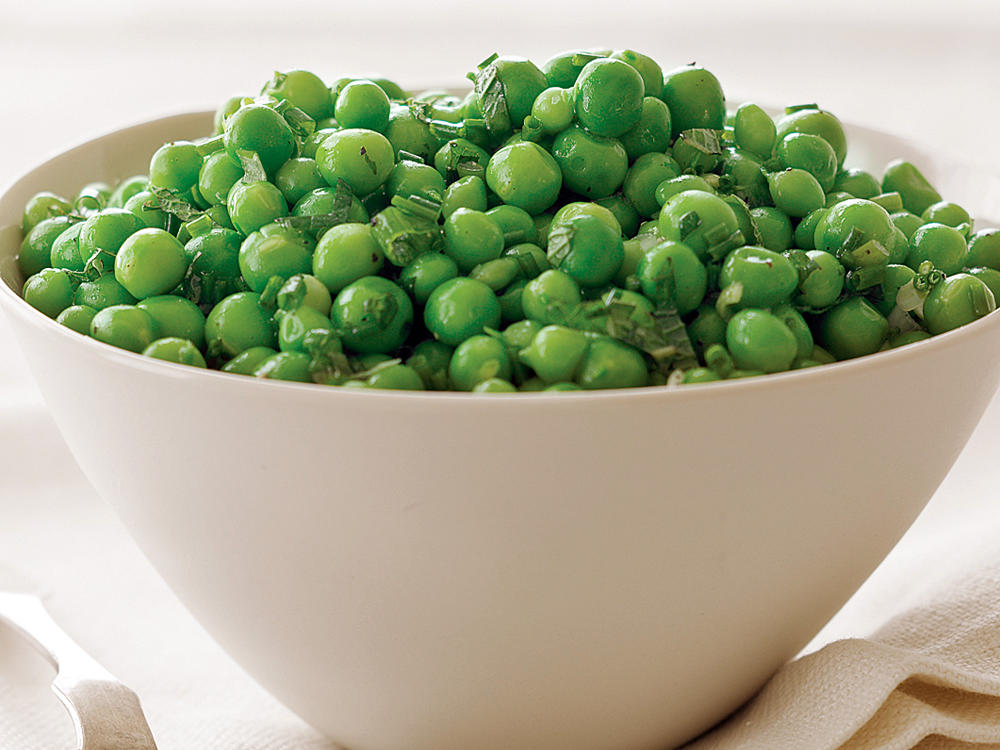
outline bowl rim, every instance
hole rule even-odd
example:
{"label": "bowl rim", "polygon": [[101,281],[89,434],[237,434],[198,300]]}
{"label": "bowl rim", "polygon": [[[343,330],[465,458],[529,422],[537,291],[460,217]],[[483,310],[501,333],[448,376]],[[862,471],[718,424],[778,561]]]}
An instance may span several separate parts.
{"label": "bowl rim", "polygon": [[[922,352],[959,345],[966,337],[979,336],[981,330],[1000,326],[1000,308],[977,320],[941,334],[902,346],[851,359],[800,369],[743,378],[673,386],[658,386],[554,392],[477,393],[460,391],[419,391],[333,387],[320,384],[257,378],[160,360],[104,343],[69,329],[29,305],[6,281],[0,280],[0,307],[34,324],[47,327],[48,331],[75,346],[92,347],[89,351],[116,364],[175,378],[194,379],[209,378],[229,382],[236,377],[246,384],[253,380],[255,387],[284,389],[292,392],[337,394],[323,398],[375,398],[409,403],[415,400],[445,403],[530,402],[576,403],[582,401],[605,402],[609,400],[650,400],[711,397],[715,394],[749,392],[784,386],[788,381],[805,383],[835,377],[844,372],[866,372],[882,363],[901,362],[922,356]],[[81,141],[66,149],[50,151],[44,159],[0,187],[0,200],[53,161],[129,131],[174,119],[211,118],[213,110],[190,110],[144,119]],[[932,153],[930,149],[914,141],[874,128],[845,121],[844,126],[852,131],[880,138],[889,138],[911,149]],[[982,171],[981,167],[959,162],[959,168]],[[17,226],[9,224],[0,226],[0,230]]]}

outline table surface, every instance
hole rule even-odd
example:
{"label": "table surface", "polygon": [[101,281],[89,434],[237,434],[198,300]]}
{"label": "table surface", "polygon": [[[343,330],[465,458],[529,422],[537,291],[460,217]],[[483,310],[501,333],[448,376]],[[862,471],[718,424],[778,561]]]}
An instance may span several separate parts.
{"label": "table surface", "polygon": [[[595,46],[630,47],[651,54],[667,68],[694,60],[713,70],[731,93],[775,104],[816,101],[847,120],[892,131],[1000,170],[1000,97],[990,96],[1000,69],[1000,11],[981,1],[953,0],[942,13],[939,4],[847,0],[830,7],[808,7],[794,0],[712,3],[635,2],[615,10],[599,2],[533,4],[521,0],[478,10],[455,0],[422,4],[383,0],[377,13],[364,5],[323,3],[212,5],[181,0],[165,5],[49,2],[43,12],[26,3],[4,8],[0,22],[0,69],[7,72],[0,108],[0,183],[5,184],[52,152],[128,123],[182,110],[210,108],[234,93],[254,92],[274,69],[308,68],[331,80],[343,73],[379,71],[407,86],[454,82],[494,50],[543,60],[560,49]],[[6,575],[29,578],[73,637],[139,692],[161,748],[327,748],[327,744],[254,684],[204,633],[166,588],[74,464],[0,315],[0,589]],[[921,517],[862,590],[807,648],[814,648],[838,637],[865,635],[886,611],[905,605],[907,576],[927,574],[929,550],[981,513],[995,514],[993,466],[1000,443],[1000,401],[994,401],[967,448]],[[0,627],[0,747],[71,748],[73,731],[47,687],[51,674],[39,660]]]}

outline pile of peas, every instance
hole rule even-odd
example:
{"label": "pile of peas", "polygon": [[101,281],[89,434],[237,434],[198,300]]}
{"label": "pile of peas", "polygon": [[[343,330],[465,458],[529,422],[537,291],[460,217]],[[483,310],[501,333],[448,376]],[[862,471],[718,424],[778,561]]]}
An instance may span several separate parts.
{"label": "pile of peas", "polygon": [[469,75],[475,85],[463,98],[432,90],[411,96],[389,80],[344,78],[329,85],[307,70],[275,74],[256,97],[232,98],[217,111],[214,134],[200,140],[168,142],[152,155],[147,175],[86,187],[71,201],[47,192],[34,196],[24,210],[20,259],[26,302],[75,331],[146,356],[243,375],[350,387],[491,392],[576,390],[697,383],[797,369],[874,353],[950,330],[994,311],[1000,288],[1000,230],[974,230],[965,209],[944,200],[912,163],[892,161],[880,179],[863,170],[843,168],[847,143],[838,118],[813,104],[791,107],[776,120],[752,102],[727,113],[722,87],[709,71],[692,64],[666,72],[646,55],[625,51],[565,51],[539,67],[524,58],[491,56]]}

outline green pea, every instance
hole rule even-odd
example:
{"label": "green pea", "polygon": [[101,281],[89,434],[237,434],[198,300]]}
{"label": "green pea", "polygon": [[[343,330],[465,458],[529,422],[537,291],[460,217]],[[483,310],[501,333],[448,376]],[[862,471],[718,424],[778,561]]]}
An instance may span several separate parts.
{"label": "green pea", "polygon": [[239,292],[228,296],[213,307],[206,319],[205,335],[209,354],[227,360],[252,347],[267,347],[275,350],[277,344],[277,334],[276,327],[268,312],[261,307],[259,294],[251,292]]}
{"label": "green pea", "polygon": [[315,244],[311,237],[304,232],[276,224],[268,224],[249,234],[242,243],[239,251],[238,260],[241,273],[249,288],[258,293],[263,291],[271,277],[278,276],[285,280],[296,274],[313,272],[313,251]]}
{"label": "green pea", "polygon": [[221,367],[222,371],[229,373],[244,375],[252,375],[254,370],[265,360],[271,356],[277,353],[274,349],[266,346],[255,346],[243,351],[231,359]]}
{"label": "green pea", "polygon": [[979,279],[984,282],[993,294],[995,299],[1000,299],[1000,271],[987,267],[973,267],[964,269],[964,272]]}
{"label": "green pea", "polygon": [[966,273],[955,273],[933,287],[924,302],[923,309],[924,322],[930,334],[937,335],[974,321],[995,310],[996,306],[994,295],[982,280]]}
{"label": "green pea", "polygon": [[150,180],[148,175],[133,175],[133,176],[120,181],[108,197],[107,206],[115,208],[123,208],[126,202],[134,196],[142,192],[149,191],[151,186]]}
{"label": "green pea", "polygon": [[222,103],[215,112],[213,119],[213,134],[222,134],[224,129],[225,120],[241,107],[244,97],[240,96],[233,96]]}
{"label": "green pea", "polygon": [[873,175],[862,169],[853,168],[839,171],[835,178],[833,190],[846,192],[857,198],[869,199],[883,192],[880,185]]}
{"label": "green pea", "polygon": [[635,126],[618,137],[631,162],[644,154],[653,153],[663,154],[669,148],[671,139],[671,116],[666,104],[660,99],[654,96],[646,96],[643,100],[639,119]]}
{"label": "green pea", "polygon": [[584,66],[593,59],[600,57],[606,57],[607,53],[599,53],[591,51],[577,50],[571,50],[556,55],[545,62],[542,66],[543,73],[549,86],[557,86],[563,88],[570,88],[574,86]]}
{"label": "green pea", "polygon": [[417,195],[439,199],[443,198],[446,188],[444,179],[434,167],[411,161],[402,161],[394,167],[385,185],[385,189],[390,196],[399,195],[405,197]]}
{"label": "green pea", "polygon": [[251,374],[257,378],[309,383],[313,381],[311,373],[311,360],[310,356],[301,352],[279,352],[268,357],[259,363]]}
{"label": "green pea", "polygon": [[479,393],[504,393],[517,392],[517,389],[510,381],[499,378],[491,378],[478,383],[472,390],[472,392]]}
{"label": "green pea", "polygon": [[204,357],[195,345],[187,339],[176,337],[161,337],[148,345],[142,352],[143,356],[190,366],[205,368],[207,367]]}
{"label": "green pea", "polygon": [[937,223],[925,224],[915,231],[910,241],[908,254],[905,263],[916,271],[922,261],[930,260],[936,268],[947,274],[956,273],[966,265],[968,250],[965,238],[960,232],[952,227]]}
{"label": "green pea", "polygon": [[534,221],[530,215],[522,209],[512,205],[503,204],[487,210],[485,214],[498,225],[503,233],[505,249],[524,243],[534,243],[537,238],[537,233]]}
{"label": "green pea", "polygon": [[334,116],[342,128],[360,128],[385,133],[389,123],[390,105],[389,97],[378,85],[368,80],[358,80],[348,83],[339,93],[336,100]]}
{"label": "green pea", "polygon": [[185,298],[167,294],[147,298],[137,303],[137,307],[146,311],[154,319],[156,333],[160,338],[172,337],[187,340],[200,349],[205,347],[205,316],[197,305]]}
{"label": "green pea", "polygon": [[392,147],[394,158],[398,158],[399,152],[404,151],[420,156],[427,162],[431,161],[435,153],[442,145],[438,138],[432,134],[428,125],[417,117],[408,105],[393,103],[390,106],[390,113],[389,124],[384,135],[389,141]]}
{"label": "green pea", "polygon": [[586,129],[598,136],[614,137],[622,135],[634,127],[640,120],[644,94],[643,79],[635,68],[623,61],[607,58],[601,58],[589,61],[580,72],[575,84],[577,118]]}
{"label": "green pea", "polygon": [[479,334],[470,337],[460,343],[454,351],[448,369],[450,382],[456,390],[471,391],[477,384],[492,378],[510,379],[512,371],[511,363],[505,344],[490,336]]}
{"label": "green pea", "polygon": [[393,81],[384,77],[375,76],[370,79],[380,87],[392,101],[402,101],[408,99],[408,94],[400,85]]}
{"label": "green pea", "polygon": [[801,219],[795,228],[793,236],[793,247],[805,250],[811,250],[815,249],[815,231],[818,224],[826,215],[828,209],[824,207],[814,210]]}
{"label": "green pea", "polygon": [[918,168],[908,161],[897,159],[888,164],[881,183],[882,192],[900,192],[905,208],[910,212],[919,216],[931,205],[942,200],[941,196],[931,185]]}
{"label": "green pea", "polygon": [[301,156],[306,158],[315,159],[316,150],[322,141],[329,135],[340,129],[339,124],[335,127],[321,127],[317,122],[317,129],[307,136],[301,145],[299,152]]}
{"label": "green pea", "polygon": [[438,340],[451,346],[456,346],[469,337],[482,333],[484,328],[498,328],[501,318],[500,304],[492,290],[484,283],[471,279],[459,277],[446,281],[438,286],[431,292],[424,310],[424,321],[427,328]]}
{"label": "green pea", "polygon": [[971,224],[971,218],[968,212],[963,208],[957,204],[946,201],[939,201],[927,207],[922,213],[920,218],[926,223],[934,222],[957,228],[964,224]]}
{"label": "green pea", "polygon": [[984,229],[976,232],[971,236],[968,243],[967,264],[971,266],[984,266],[1000,270],[1000,229]]}
{"label": "green pea", "polygon": [[720,289],[738,283],[742,285],[742,293],[738,305],[742,308],[770,308],[788,301],[798,287],[798,273],[790,261],[782,255],[764,248],[752,246],[744,246],[730,252],[723,263],[719,279]]}
{"label": "green pea", "polygon": [[864,241],[875,240],[888,250],[894,243],[894,224],[885,209],[873,202],[862,199],[850,199],[837,204],[829,209],[826,215],[817,224],[814,240],[815,248],[836,254],[843,249],[849,238],[859,233]]}
{"label": "green pea", "polygon": [[500,293],[521,276],[520,269],[517,260],[511,257],[501,257],[478,265],[469,271],[468,277],[485,283],[496,293]]}
{"label": "green pea", "polygon": [[[40,221],[28,232],[22,241],[17,259],[19,268],[25,276],[29,276],[53,265],[52,251],[55,244],[64,233],[72,231],[78,236],[81,229],[70,229],[79,221],[67,216],[54,216]],[[72,270],[82,270],[82,263],[72,263]],[[61,259],[57,256],[56,260]]]}
{"label": "green pea", "polygon": [[93,318],[97,314],[97,309],[84,305],[78,305],[74,304],[64,309],[56,318],[57,322],[78,333],[85,335],[89,335],[90,325]]}
{"label": "green pea", "polygon": [[847,145],[843,127],[838,118],[826,111],[819,109],[806,108],[797,110],[780,118],[776,124],[776,139],[779,143],[790,133],[796,132],[817,135],[825,139],[833,149],[836,155],[838,166],[842,165],[847,152]]}
{"label": "green pea", "polygon": [[590,346],[591,338],[581,331],[558,325],[548,325],[537,331],[528,345],[522,348],[518,356],[526,364],[547,384],[573,380]]}
{"label": "green pea", "polygon": [[344,223],[330,228],[318,240],[311,260],[312,272],[325,286],[331,293],[336,294],[349,284],[363,277],[377,274],[384,264],[384,253],[375,239],[370,225],[358,223]]}
{"label": "green pea", "polygon": [[535,100],[548,85],[544,74],[534,63],[524,58],[509,56],[501,56],[492,63],[504,91],[504,98],[511,122],[519,126],[530,113]]}
{"label": "green pea", "polygon": [[359,353],[387,353],[398,349],[406,339],[413,322],[413,306],[408,296],[397,284],[379,276],[367,276],[351,283],[337,294],[331,310],[331,318],[336,329],[341,331],[344,344]]}
{"label": "green pea", "polygon": [[305,195],[318,188],[326,187],[326,183],[319,171],[317,162],[310,158],[293,158],[285,162],[277,171],[273,182],[280,190],[288,205],[294,205]]}
{"label": "green pea", "polygon": [[274,175],[278,168],[295,155],[296,147],[295,137],[290,127],[283,117],[272,108],[262,104],[251,103],[242,106],[225,120],[224,129],[224,141],[226,149],[232,159],[239,161],[240,152],[252,151],[256,153],[268,175]]}
{"label": "green pea", "polygon": [[578,369],[575,381],[584,390],[638,387],[648,384],[649,376],[645,361],[640,353],[631,347],[616,340],[606,337],[598,337],[592,341]]}
{"label": "green pea", "polygon": [[153,194],[147,190],[139,192],[128,199],[123,206],[125,210],[130,212],[139,218],[142,225],[146,228],[155,228],[171,230],[178,224],[175,217],[158,208],[159,202]]}
{"label": "green pea", "polygon": [[854,199],[853,195],[849,193],[841,191],[834,191],[827,194],[825,205],[826,208],[830,208],[842,202]]}
{"label": "green pea", "polygon": [[722,380],[717,373],[707,368],[700,367],[685,371],[681,384],[692,384],[712,382]]}
{"label": "green pea", "polygon": [[729,320],[726,330],[726,345],[737,367],[744,370],[758,370],[768,373],[779,372],[789,369],[799,350],[798,343],[794,334],[778,317],[764,310],[754,309],[745,309],[738,312]]}
{"label": "green pea", "polygon": [[723,129],[726,115],[725,98],[719,81],[713,74],[703,68],[692,65],[688,65],[664,73],[664,86],[662,96],[670,111],[672,118],[672,137],[675,138],[682,131],[694,128]]}
{"label": "green pea", "polygon": [[280,218],[288,215],[288,205],[281,191],[274,185],[265,181],[247,183],[241,180],[234,184],[227,197],[227,205],[232,222],[239,232],[247,236]]}
{"label": "green pea", "polygon": [[562,181],[566,188],[592,200],[609,196],[622,185],[628,170],[628,156],[620,141],[592,134],[578,126],[571,126],[558,135],[553,143],[552,154],[562,173]]}
{"label": "green pea", "polygon": [[824,206],[826,197],[820,184],[812,174],[802,169],[790,168],[766,175],[770,193],[776,207],[789,216],[801,218],[811,212]]}
{"label": "green pea", "polygon": [[892,245],[888,250],[888,255],[889,263],[905,263],[909,253],[909,240],[904,232],[897,226],[894,229],[894,241]]}
{"label": "green pea", "polygon": [[810,172],[825,192],[832,190],[837,178],[837,158],[833,149],[826,140],[817,135],[805,133],[790,133],[778,143],[775,153],[783,168],[797,168]]}
{"label": "green pea", "polygon": [[73,303],[74,292],[70,276],[64,271],[59,269],[45,268],[29,277],[25,282],[22,288],[22,296],[28,304],[51,318],[55,318]]}
{"label": "green pea", "polygon": [[454,181],[446,189],[442,206],[442,215],[446,218],[459,208],[464,208],[481,212],[485,212],[488,206],[486,185],[480,177],[471,175]]}
{"label": "green pea", "polygon": [[915,271],[905,265],[889,264],[886,268],[884,277],[880,285],[880,290],[883,298],[873,302],[877,310],[883,315],[888,317],[895,307],[899,290],[916,277]]}
{"label": "green pea", "polygon": [[189,141],[176,141],[162,146],[153,154],[149,167],[149,181],[150,185],[180,194],[184,194],[197,184],[203,159],[196,145]]}
{"label": "green pea", "polygon": [[543,133],[551,135],[560,132],[571,125],[575,116],[575,97],[572,89],[556,87],[550,87],[540,93],[533,103],[529,119],[534,118],[536,125]]}
{"label": "green pea", "polygon": [[343,180],[356,196],[364,196],[374,191],[387,180],[394,166],[394,155],[393,144],[382,134],[369,129],[349,128],[332,133],[321,142],[316,151],[316,160],[322,175],[329,185],[336,186],[338,180]]}
{"label": "green pea", "polygon": [[103,182],[91,182],[80,189],[73,201],[73,208],[75,212],[87,217],[99,211],[107,206],[110,195],[109,186]]}
{"label": "green pea", "polygon": [[413,354],[406,360],[405,364],[417,373],[421,379],[425,390],[449,390],[448,369],[454,348],[432,338],[421,342],[414,347]]}
{"label": "green pea", "polygon": [[670,197],[660,211],[658,222],[659,233],[665,239],[682,242],[690,247],[702,261],[709,257],[719,245],[728,242],[733,234],[738,232],[738,225],[735,214],[730,206],[718,196],[698,190],[686,190]]}
{"label": "green pea", "polygon": [[579,286],[571,276],[560,270],[552,269],[544,272],[526,285],[522,295],[522,304],[525,316],[542,324],[564,324],[580,305],[582,298]]}
{"label": "green pea", "polygon": [[644,295],[658,305],[673,305],[681,315],[691,312],[699,306],[707,291],[707,270],[692,250],[684,244],[665,240],[643,254],[638,263],[635,273]]}
{"label": "green pea", "polygon": [[28,235],[35,226],[44,220],[67,215],[72,211],[72,204],[65,199],[51,192],[43,191],[34,195],[27,203],[22,214],[21,227],[23,235]]}
{"label": "green pea", "polygon": [[696,350],[703,354],[708,347],[715,344],[723,344],[725,340],[725,334],[727,323],[719,314],[714,304],[704,303],[697,308],[696,316],[687,326],[687,331],[690,339]]}
{"label": "green pea", "polygon": [[[145,227],[141,219],[131,212],[124,209],[107,208],[90,216],[83,224],[77,241],[80,256],[85,262],[99,252],[103,253],[102,259],[117,253],[124,242],[129,236]],[[106,264],[106,268],[110,268],[110,264]]]}
{"label": "green pea", "polygon": [[432,252],[420,255],[403,268],[400,275],[399,282],[403,289],[409,293],[417,304],[424,305],[432,292],[444,282],[456,277],[458,273],[458,265],[450,256]]}
{"label": "green pea", "polygon": [[625,62],[632,66],[641,76],[645,93],[649,97],[658,97],[662,94],[663,82],[663,73],[659,64],[649,57],[633,50],[627,49],[614,52],[608,57]]}
{"label": "green pea", "polygon": [[98,311],[92,319],[89,335],[99,341],[140,354],[156,337],[155,322],[147,312],[137,307],[129,305],[114,305]]}
{"label": "green pea", "polygon": [[114,189],[108,199],[108,206],[111,207],[121,208],[130,198],[139,193],[148,190],[149,186],[149,179],[147,175],[136,175],[122,180]]}
{"label": "green pea", "polygon": [[750,209],[763,246],[776,252],[783,252],[793,246],[793,231],[791,222],[787,214],[777,208],[771,207],[760,207]]}
{"label": "green pea", "polygon": [[98,310],[115,305],[135,305],[138,300],[125,289],[115,278],[115,273],[103,273],[95,279],[81,282],[76,290],[73,300],[75,305],[86,305]]}
{"label": "green pea", "polygon": [[542,213],[554,203],[562,186],[563,177],[559,166],[554,157],[535,143],[521,142],[499,148],[491,157],[486,170],[486,181],[491,190],[505,203],[517,206],[533,216]]}
{"label": "green pea", "polygon": [[280,351],[286,352],[290,351],[307,352],[306,340],[308,335],[315,331],[321,334],[329,334],[333,329],[331,319],[326,315],[307,305],[302,305],[295,309],[283,312],[278,323],[278,347]]}
{"label": "green pea", "polygon": [[187,269],[187,263],[183,245],[172,235],[161,229],[147,228],[134,233],[125,240],[115,258],[114,268],[116,280],[132,295],[138,299],[165,294],[179,285]]}
{"label": "green pea", "polygon": [[930,338],[930,334],[922,330],[914,330],[897,334],[887,342],[887,348],[891,349],[924,340]]}
{"label": "green pea", "polygon": [[686,173],[704,174],[715,171],[722,160],[722,154],[713,148],[706,148],[704,142],[704,130],[685,130],[678,134],[671,150],[672,156]]}
{"label": "green pea", "polygon": [[451,139],[438,149],[433,158],[434,167],[445,180],[450,183],[459,178],[473,175],[482,176],[491,156],[486,150],[464,138]]}
{"label": "green pea", "polygon": [[192,238],[183,246],[188,269],[181,284],[182,291],[192,302],[213,305],[232,293],[246,290],[247,286],[240,273],[239,252],[243,236],[234,230],[214,226],[209,231]]}
{"label": "green pea", "polygon": [[770,312],[776,317],[791,331],[797,342],[796,360],[810,357],[815,347],[813,337],[809,326],[799,311],[789,304],[782,304],[774,307]]}
{"label": "green pea", "polygon": [[330,291],[316,276],[309,274],[297,274],[290,277],[280,289],[277,296],[278,305],[283,310],[289,310],[305,306],[310,307],[325,316],[329,315],[332,305],[332,297]]}
{"label": "green pea", "polygon": [[722,174],[729,182],[728,191],[741,198],[751,207],[758,207],[768,205],[772,203],[770,191],[767,180],[760,161],[749,152],[736,149],[727,149],[722,158]]}
{"label": "green pea", "polygon": [[686,191],[698,191],[710,194],[715,194],[714,188],[702,177],[695,175],[679,175],[679,176],[665,180],[657,185],[655,193],[655,199],[662,208],[673,196]]}
{"label": "green pea", "polygon": [[680,176],[680,167],[671,157],[663,153],[646,153],[637,157],[627,172],[623,184],[623,191],[626,198],[643,217],[652,217],[657,215],[661,206],[656,197],[656,189],[662,182]]}
{"label": "green pea", "polygon": [[419,374],[413,368],[400,364],[380,368],[366,379],[366,387],[377,389],[402,390],[424,390],[424,385]]}
{"label": "green pea", "polygon": [[903,232],[907,240],[911,239],[913,234],[925,222],[919,217],[904,210],[891,213],[890,216],[895,226]]}
{"label": "green pea", "polygon": [[[313,190],[301,197],[294,207],[292,213],[296,216],[317,216],[335,213],[339,206],[336,189],[329,187],[321,187]],[[352,197],[351,206],[348,211],[347,221],[366,224],[370,218],[369,213],[358,199]]]}
{"label": "green pea", "polygon": [[840,303],[823,315],[819,321],[818,332],[820,344],[838,360],[844,360],[877,352],[888,338],[889,332],[889,323],[864,297],[852,297]]}
{"label": "green pea", "polygon": [[846,270],[834,255],[821,250],[810,250],[805,253],[816,264],[816,268],[798,284],[799,293],[795,300],[797,305],[818,309],[827,307],[837,301],[843,289],[845,280]]}
{"label": "green pea", "polygon": [[622,235],[629,237],[636,235],[640,221],[640,217],[635,209],[621,193],[619,193],[594,201],[597,205],[607,208],[615,217],[621,228]]}
{"label": "green pea", "polygon": [[319,77],[309,71],[301,70],[293,70],[285,73],[277,72],[264,86],[261,93],[285,100],[305,113],[315,120],[330,117],[333,113],[330,91]]}
{"label": "green pea", "polygon": [[738,148],[749,152],[762,160],[770,158],[774,148],[776,136],[776,128],[773,120],[761,107],[752,103],[745,103],[736,110],[734,125],[734,138]]}
{"label": "green pea", "polygon": [[499,225],[483,212],[458,207],[444,221],[444,253],[453,259],[462,273],[466,274],[477,265],[500,257],[504,249],[504,235]]}
{"label": "green pea", "polygon": [[600,218],[590,215],[580,215],[558,222],[554,221],[549,233],[547,257],[550,263],[573,278],[580,286],[595,287],[611,282],[624,260],[624,250],[620,230],[616,231]]}

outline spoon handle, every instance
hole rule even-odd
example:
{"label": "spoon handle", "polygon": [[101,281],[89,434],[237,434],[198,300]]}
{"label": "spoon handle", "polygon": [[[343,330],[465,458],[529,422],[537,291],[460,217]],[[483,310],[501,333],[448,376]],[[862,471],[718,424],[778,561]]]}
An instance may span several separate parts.
{"label": "spoon handle", "polygon": [[51,686],[72,717],[76,729],[78,750],[157,750],[136,694],[120,682],[74,642],[51,617],[38,598],[29,594],[0,592],[0,620],[5,621],[35,646],[58,670]]}

